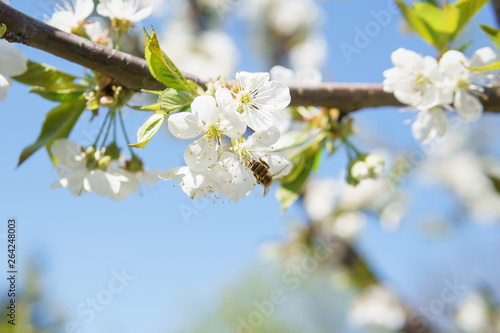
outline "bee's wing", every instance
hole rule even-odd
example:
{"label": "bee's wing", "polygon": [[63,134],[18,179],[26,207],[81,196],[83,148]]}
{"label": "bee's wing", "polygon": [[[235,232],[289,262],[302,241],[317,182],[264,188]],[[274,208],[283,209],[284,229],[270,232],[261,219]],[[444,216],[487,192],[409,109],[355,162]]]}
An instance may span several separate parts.
{"label": "bee's wing", "polygon": [[269,186],[264,186],[264,190],[263,197],[264,197],[268,194],[270,189]]}

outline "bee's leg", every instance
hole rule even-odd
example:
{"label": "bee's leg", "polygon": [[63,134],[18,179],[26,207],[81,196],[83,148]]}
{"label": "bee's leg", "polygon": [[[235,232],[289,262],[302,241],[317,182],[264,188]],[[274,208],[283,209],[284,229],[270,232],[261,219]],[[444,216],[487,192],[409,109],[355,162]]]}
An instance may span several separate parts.
{"label": "bee's leg", "polygon": [[270,169],[269,163],[268,165],[264,160],[263,162],[262,157],[259,157],[260,162],[268,169]]}

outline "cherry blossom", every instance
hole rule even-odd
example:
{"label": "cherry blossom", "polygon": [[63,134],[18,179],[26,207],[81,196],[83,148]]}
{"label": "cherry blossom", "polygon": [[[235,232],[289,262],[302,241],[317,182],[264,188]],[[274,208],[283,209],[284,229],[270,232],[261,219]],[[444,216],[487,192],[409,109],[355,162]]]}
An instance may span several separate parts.
{"label": "cherry blossom", "polygon": [[218,107],[215,98],[208,96],[200,96],[195,99],[191,105],[191,112],[184,112],[171,115],[168,119],[168,127],[171,133],[178,138],[187,139],[191,139],[203,135],[201,139],[193,142],[186,150],[184,154],[184,159],[187,165],[194,170],[201,171],[206,169],[216,163],[218,159],[218,152],[222,145],[221,140],[222,136],[226,135],[233,139],[238,139],[243,135],[246,129],[246,125],[241,114],[230,109],[226,110]]}
{"label": "cherry blossom", "polygon": [[225,107],[242,113],[247,125],[255,131],[265,130],[273,125],[274,112],[283,109],[289,105],[291,98],[288,86],[278,81],[269,81],[269,73],[257,73],[239,72],[236,74],[237,86],[237,92],[235,93],[226,88],[221,88],[216,91],[216,98],[218,103]]}
{"label": "cherry blossom", "polygon": [[69,33],[74,33],[82,36],[84,32],[82,29],[87,19],[92,13],[94,9],[94,4],[93,0],[74,0],[70,2],[65,0],[62,4],[57,4],[54,13],[47,23],[59,29]]}
{"label": "cherry blossom", "polygon": [[150,16],[153,10],[153,6],[146,7],[139,10],[139,0],[100,0],[100,3],[98,4],[96,9],[98,14],[105,17],[109,17],[111,20],[115,20],[133,22],[138,22]]}
{"label": "cherry blossom", "polygon": [[106,160],[102,155],[101,151],[90,147],[85,152],[80,146],[75,143],[65,139],[59,139],[54,142],[51,147],[51,154],[57,159],[56,172],[60,179],[52,184],[50,188],[68,188],[74,196],[78,196],[86,192],[91,192],[103,196],[113,195],[119,193],[122,182],[126,182],[127,178],[117,173],[108,171]]}

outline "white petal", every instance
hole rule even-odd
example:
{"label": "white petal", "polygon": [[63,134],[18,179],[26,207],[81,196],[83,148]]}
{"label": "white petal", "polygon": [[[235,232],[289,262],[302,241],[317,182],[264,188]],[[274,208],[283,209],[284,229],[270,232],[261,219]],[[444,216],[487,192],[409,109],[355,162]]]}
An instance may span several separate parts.
{"label": "white petal", "polygon": [[138,22],[143,20],[151,15],[153,11],[153,7],[151,6],[144,8],[132,15],[129,19],[132,22]]}
{"label": "white petal", "polygon": [[256,184],[256,180],[253,174],[245,165],[243,161],[238,159],[235,155],[229,152],[226,152],[221,155],[219,162],[220,166],[228,172],[230,176],[230,181],[235,187],[237,191],[239,199],[246,196],[252,191]]}
{"label": "white petal", "polygon": [[243,114],[243,116],[248,126],[255,131],[259,131],[264,130],[272,126],[274,121],[274,115],[270,111],[258,110],[254,110],[250,108],[245,107]]}
{"label": "white petal", "polygon": [[97,13],[102,16],[105,17],[113,17],[113,13],[102,3],[99,3],[96,8]]}
{"label": "white petal", "polygon": [[4,101],[5,100],[7,96],[7,92],[11,85],[8,79],[0,74],[0,101]]}
{"label": "white petal", "polygon": [[466,122],[476,120],[482,115],[483,111],[483,106],[481,102],[474,96],[466,91],[462,90],[457,90],[455,93],[454,105],[462,120]]}
{"label": "white petal", "polygon": [[242,145],[245,148],[269,148],[275,143],[279,140],[280,134],[279,130],[275,125],[267,129],[257,132],[256,132],[249,137]]}
{"label": "white petal", "polygon": [[94,1],[92,0],[77,0],[76,3],[74,10],[76,17],[79,21],[84,21],[93,12],[94,8]]}
{"label": "white petal", "polygon": [[[119,173],[125,177],[128,180],[120,183],[117,191],[111,194],[110,198],[114,200],[119,201],[134,193],[137,189],[139,185],[139,181],[137,178],[136,174],[130,172],[125,170],[121,169]],[[115,180],[109,177],[107,178],[112,180],[109,182],[114,184],[111,188],[116,187]]]}
{"label": "white petal", "polygon": [[483,47],[474,52],[470,60],[470,66],[473,67],[480,67],[491,63],[497,60],[498,59],[498,55],[492,48],[488,47]]}
{"label": "white petal", "polygon": [[194,142],[185,150],[184,159],[188,167],[194,170],[201,171],[206,170],[217,162],[218,153],[217,153],[214,141],[206,138],[202,139]]}
{"label": "white petal", "polygon": [[236,140],[240,138],[244,134],[246,130],[246,123],[243,115],[235,111],[229,110],[222,112],[222,115],[220,119],[220,129],[223,133],[231,138]]}
{"label": "white petal", "polygon": [[412,125],[412,133],[415,139],[422,142],[426,141],[430,138],[430,134],[432,130],[432,117],[430,113],[425,111],[420,112],[415,121]]}
{"label": "white petal", "polygon": [[255,160],[261,159],[269,165],[269,171],[273,177],[279,178],[288,175],[292,168],[292,164],[283,154],[279,153],[273,153],[253,152],[252,154]]}
{"label": "white petal", "polygon": [[6,76],[14,76],[22,74],[27,70],[27,58],[20,50],[15,48],[8,42],[6,40],[0,39],[0,74]]}
{"label": "white petal", "polygon": [[192,112],[202,121],[206,124],[213,124],[218,121],[218,117],[219,111],[217,107],[215,98],[211,96],[203,95],[205,96],[199,96],[195,98],[191,105]]}
{"label": "white petal", "polygon": [[58,139],[53,142],[50,148],[52,155],[58,160],[57,164],[66,166],[71,167],[76,167],[85,162],[84,159],[84,154],[81,147],[76,143],[66,139]]}
{"label": "white petal", "polygon": [[224,87],[225,88],[220,88],[216,90],[215,94],[217,103],[223,110],[231,110],[236,111],[238,108],[238,101],[235,100],[230,90]]}
{"label": "white petal", "polygon": [[[319,70],[311,68],[302,68],[304,69],[297,70],[296,73],[295,77],[295,82],[299,83],[308,84],[317,84],[322,82],[322,74]],[[286,83],[286,81],[273,78],[274,80],[281,81]]]}
{"label": "white petal", "polygon": [[423,143],[426,143],[430,140],[437,136],[442,136],[446,133],[447,129],[448,123],[447,117],[443,111],[439,109],[428,111],[421,111],[417,117],[416,121],[412,125],[412,133],[415,138]]}
{"label": "white petal", "polygon": [[101,170],[93,170],[84,178],[83,183],[85,190],[102,196],[106,196],[110,195],[114,192],[112,189],[105,172]]}
{"label": "white petal", "polygon": [[288,106],[291,100],[290,91],[288,86],[280,82],[275,81],[271,81],[266,84],[261,86],[258,90],[256,97],[255,103],[260,109],[269,110],[277,110],[282,109]]}
{"label": "white petal", "polygon": [[267,84],[269,80],[269,74],[265,72],[261,73],[238,72],[236,75],[236,79],[240,88],[241,89],[246,92],[249,92],[255,89],[259,89],[263,86]]}
{"label": "white petal", "polygon": [[394,66],[399,67],[415,67],[420,66],[420,64],[423,60],[422,56],[412,51],[401,48],[392,53],[391,55],[391,59]]}
{"label": "white petal", "polygon": [[294,82],[295,78],[295,74],[293,70],[287,68],[282,66],[276,65],[270,69],[270,75],[273,80],[282,81],[280,82],[290,83]]}
{"label": "white petal", "polygon": [[444,136],[446,134],[448,127],[448,120],[444,111],[440,109],[436,109],[432,110],[434,125],[435,130],[437,135],[440,137]]}
{"label": "white petal", "polygon": [[155,185],[160,179],[160,174],[162,174],[163,173],[159,170],[145,170],[147,171],[143,171],[140,179],[146,184],[151,185]]}
{"label": "white petal", "polygon": [[171,114],[168,118],[168,127],[170,132],[176,137],[183,139],[192,139],[202,134],[205,129],[202,123],[200,118],[195,114],[191,112],[183,112],[179,113]]}
{"label": "white petal", "polygon": [[439,62],[439,66],[446,78],[452,80],[467,79],[469,71],[465,66],[467,63],[467,59],[464,54],[458,51],[454,50],[450,50],[445,53],[442,57]]}
{"label": "white petal", "polygon": [[184,176],[189,170],[190,169],[186,166],[182,167],[175,167],[166,171],[165,171],[159,175],[160,179],[167,180],[174,180],[181,181]]}

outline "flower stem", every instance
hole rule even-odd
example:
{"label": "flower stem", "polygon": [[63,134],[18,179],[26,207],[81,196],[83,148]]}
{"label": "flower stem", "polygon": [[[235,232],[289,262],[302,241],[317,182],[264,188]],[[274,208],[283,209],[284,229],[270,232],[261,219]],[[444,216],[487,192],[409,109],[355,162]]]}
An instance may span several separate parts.
{"label": "flower stem", "polygon": [[109,112],[111,115],[111,117],[108,124],[106,131],[106,133],[102,142],[101,147],[104,147],[105,144],[110,131],[111,126],[113,123],[113,122],[115,115],[115,111],[114,109],[110,109]]}
{"label": "flower stem", "polygon": [[132,148],[132,147],[129,146],[130,142],[127,135],[123,120],[121,112],[121,110],[119,110],[118,113],[119,118],[123,133],[125,140],[129,149],[131,153],[132,157],[136,155],[135,154]]}
{"label": "flower stem", "polygon": [[101,136],[108,119],[110,115],[110,114],[109,110],[102,124],[98,134],[93,145],[95,148],[100,137]]}
{"label": "flower stem", "polygon": [[117,124],[116,109],[113,110],[114,115],[113,120],[114,120],[113,129],[113,140],[116,144],[117,138],[117,132],[116,134],[117,129],[115,128],[117,128]]}
{"label": "flower stem", "polygon": [[117,38],[114,48],[115,50],[119,50],[120,39],[122,34],[121,30],[118,30],[117,33]]}

